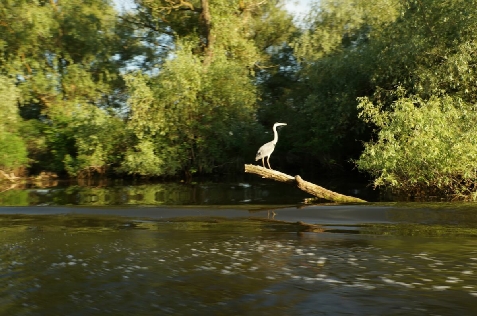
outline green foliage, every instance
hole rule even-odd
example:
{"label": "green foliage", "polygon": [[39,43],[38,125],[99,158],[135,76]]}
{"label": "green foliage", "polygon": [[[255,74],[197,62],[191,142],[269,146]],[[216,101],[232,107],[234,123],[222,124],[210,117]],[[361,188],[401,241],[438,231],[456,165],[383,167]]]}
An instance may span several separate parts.
{"label": "green foliage", "polygon": [[3,189],[1,193],[0,191],[0,205],[3,206],[29,206],[30,204],[30,200],[29,191],[27,190],[9,190],[3,191]]}
{"label": "green foliage", "polygon": [[[194,105],[198,84],[197,80],[188,81],[189,78],[199,78],[196,68],[201,65],[197,59],[182,58],[180,55],[167,63],[160,77],[155,77],[160,82],[150,83],[148,77],[140,74],[131,74],[125,77],[131,96],[128,101],[131,111],[128,127],[137,138],[137,143],[132,150],[128,150],[123,167],[124,171],[144,175],[151,175],[174,174],[179,171],[188,158],[186,145],[189,119],[196,115]],[[175,63],[184,67],[166,66]]]}
{"label": "green foliage", "polygon": [[121,148],[125,144],[126,136],[123,122],[117,118],[109,115],[103,110],[94,106],[87,105],[80,107],[78,106],[71,121],[70,128],[74,139],[76,156],[72,157],[70,154],[66,154],[64,158],[65,169],[70,176],[83,176],[92,172],[97,173],[104,173],[112,165],[119,164]]}
{"label": "green foliage", "polygon": [[5,131],[0,133],[0,169],[7,170],[11,170],[22,167],[27,165],[28,162],[26,146],[21,137],[20,136]]}
{"label": "green foliage", "polygon": [[71,177],[82,177],[97,173],[102,174],[118,166],[127,145],[127,135],[124,122],[115,116],[108,114],[106,110],[87,104],[82,106],[78,105],[74,111],[69,113],[64,113],[60,111],[50,112],[54,115],[50,125],[34,120],[28,120],[23,128],[23,136],[27,139],[32,157],[37,162],[36,169],[54,171],[58,173],[66,172]]}
{"label": "green foliage", "polygon": [[31,174],[37,174],[46,169],[48,169],[46,163],[52,159],[47,142],[47,138],[45,133],[47,130],[47,125],[38,120],[32,119],[23,122],[19,129],[19,134],[22,138],[25,143],[27,149],[29,161],[29,169]]}
{"label": "green foliage", "polygon": [[373,101],[390,104],[396,99],[395,91],[398,86],[403,88],[410,95],[418,95],[429,100],[430,96],[440,96],[448,94],[459,97],[468,102],[474,102],[477,90],[472,78],[475,78],[475,54],[477,17],[470,7],[477,5],[477,1],[457,0],[444,0],[434,1],[430,0],[416,1],[404,1],[401,17],[387,27],[383,29],[379,37],[375,38],[370,48],[376,63],[379,65],[372,76],[372,80],[377,88],[372,97]]}
{"label": "green foliage", "polygon": [[39,105],[47,116],[52,107],[66,108],[80,102],[99,103],[105,94],[111,91],[109,83],[118,75],[111,63],[113,45],[109,45],[114,38],[115,12],[107,2],[99,0],[90,0],[86,2],[77,0],[43,2],[25,0],[23,1],[4,1],[0,6],[0,18],[4,23],[0,24],[0,50],[3,61],[0,67],[0,71],[18,79],[19,88],[23,97],[23,106],[27,107]]}
{"label": "green foliage", "polygon": [[18,113],[18,109],[17,105],[20,100],[20,95],[18,90],[15,86],[13,81],[4,76],[0,76],[0,93],[1,97],[0,102],[0,117],[2,118],[0,121],[0,133],[4,131],[16,131],[21,120]]}
{"label": "green foliage", "polygon": [[469,9],[476,1],[436,1],[405,1],[399,19],[383,29],[379,36],[369,46],[368,52],[373,54],[378,65],[373,72],[371,81],[375,87],[374,91],[360,101],[361,117],[372,126],[377,127],[377,133],[373,141],[367,144],[358,164],[361,170],[368,171],[376,178],[375,184],[393,188],[398,191],[449,194],[476,199],[476,164],[476,144],[474,140],[476,117],[474,105],[476,97],[475,78],[475,54],[477,15]]}
{"label": "green foliage", "polygon": [[[300,156],[310,157],[313,162],[319,161],[322,168],[332,170],[340,170],[344,164],[362,150],[361,140],[366,138],[369,133],[368,127],[357,119],[357,97],[368,95],[373,89],[372,75],[377,67],[370,42],[381,33],[383,28],[395,21],[399,14],[400,6],[399,1],[372,1],[343,0],[339,1],[321,1],[314,4],[305,20],[301,22],[303,33],[290,42],[296,62],[291,64],[286,71],[295,71],[290,74],[283,73],[289,81],[285,81],[284,94],[281,101],[283,104],[278,117],[286,117],[291,128],[287,132],[290,150]],[[270,96],[272,103],[276,103],[276,88]]]}
{"label": "green foliage", "polygon": [[[163,160],[156,153],[154,144],[150,141],[144,140],[140,140],[134,148],[127,151],[121,170],[128,173],[149,176],[156,176],[174,174],[179,170],[180,166],[176,161],[174,164],[165,164]],[[168,158],[167,152],[159,152],[164,158]],[[176,155],[173,157],[180,157],[180,155]]]}
{"label": "green foliage", "polygon": [[[10,126],[17,124],[16,129],[27,146],[33,173],[46,169],[61,173],[65,171],[72,176],[76,176],[87,170],[104,171],[106,167],[117,164],[124,149],[124,124],[117,116],[122,112],[114,110],[124,105],[124,87],[119,71],[133,52],[144,53],[147,49],[139,49],[137,44],[140,40],[132,36],[121,38],[117,35],[132,35],[122,27],[117,27],[117,13],[108,1],[96,0],[81,1],[75,0],[57,1],[3,1],[0,5],[0,52],[2,57],[0,72],[15,79],[19,97],[11,107],[3,107]],[[10,118],[13,107],[16,112],[19,104],[22,116],[29,120],[25,122]],[[12,96],[11,92],[3,91],[6,96]]]}
{"label": "green foliage", "polygon": [[384,186],[414,194],[424,191],[428,193],[461,194],[466,197],[477,192],[477,142],[475,138],[477,131],[477,115],[476,108],[465,103],[461,99],[446,97],[434,97],[426,101],[418,97],[408,98],[401,98],[392,105],[392,111],[385,111],[379,106],[372,103],[366,98],[361,99],[360,106],[362,119],[379,127],[376,140],[366,144],[365,149],[357,164],[360,169],[371,173],[375,178],[374,185],[379,186]]}
{"label": "green foliage", "polygon": [[304,30],[300,37],[292,42],[297,58],[306,66],[313,65],[314,62],[324,57],[331,56],[348,48],[356,49],[367,39],[380,30],[382,26],[394,21],[398,17],[400,6],[399,1],[395,0],[381,0],[377,1],[353,0],[322,0],[324,1],[315,2],[310,9],[309,13],[302,22]]}
{"label": "green foliage", "polygon": [[370,66],[367,60],[363,60],[361,52],[346,52],[332,58],[324,58],[316,62],[310,70],[309,77],[309,82],[314,84],[309,89],[310,93],[306,97],[299,109],[302,118],[306,127],[301,132],[300,138],[304,140],[297,146],[297,150],[314,154],[320,158],[323,164],[328,164],[337,158],[343,159],[340,155],[350,156],[360,144],[355,141],[363,137],[365,127],[354,119],[357,115],[356,102],[357,97],[366,93],[370,88],[368,71]]}
{"label": "green foliage", "polygon": [[147,175],[175,174],[180,170],[210,172],[215,165],[226,162],[231,156],[235,140],[245,136],[233,132],[239,132],[252,122],[255,98],[255,90],[244,68],[225,59],[215,61],[209,66],[204,66],[197,57],[190,53],[186,48],[177,52],[177,56],[165,64],[160,75],[150,78],[140,74],[126,76],[127,83],[131,90],[130,106],[131,114],[128,127],[138,139],[134,151],[128,151],[123,167],[126,172]]}
{"label": "green foliage", "polygon": [[17,103],[19,102],[19,93],[17,88],[13,85],[12,81],[3,76],[0,76],[0,95],[2,96],[0,100],[0,116],[2,118],[0,122],[0,169],[9,171],[26,166],[28,162],[26,146],[22,138],[17,133],[22,121],[18,113]]}
{"label": "green foliage", "polygon": [[[252,156],[247,146],[251,135],[256,132],[254,117],[258,92],[254,77],[256,70],[270,62],[266,50],[275,45],[281,45],[293,28],[290,17],[273,4],[256,1],[242,3],[219,1],[210,3],[210,19],[201,13],[200,6],[205,3],[183,2],[172,7],[169,1],[140,1],[141,11],[137,17],[146,29],[155,21],[155,30],[173,40],[176,49],[169,59],[161,61],[161,68],[158,74],[135,72],[125,76],[130,95],[128,102],[130,110],[127,126],[136,139],[126,154],[122,170],[128,173],[146,175],[169,175],[184,171],[190,174],[197,172],[210,172],[218,166],[232,163],[245,155]],[[277,37],[268,21],[284,32]],[[165,18],[170,21],[169,26],[174,32],[163,27]]]}
{"label": "green foliage", "polygon": [[137,10],[118,14],[108,0],[66,0],[62,1],[6,0],[0,3],[0,121],[1,168],[12,170],[29,166],[34,173],[45,169],[78,177],[108,172],[153,176],[216,171],[220,167],[241,165],[244,161],[251,161],[259,145],[269,139],[260,123],[268,129],[276,121],[288,122],[287,132],[281,135],[281,151],[287,153],[287,163],[300,165],[304,172],[317,164],[337,168],[364,152],[357,164],[376,177],[376,184],[414,191],[424,187],[447,193],[469,194],[474,192],[473,142],[474,104],[477,97],[476,76],[477,14],[468,8],[477,5],[476,0],[384,0],[374,1],[356,0],[320,1],[310,5],[309,16],[295,25],[292,16],[283,9],[281,1],[136,0]]}

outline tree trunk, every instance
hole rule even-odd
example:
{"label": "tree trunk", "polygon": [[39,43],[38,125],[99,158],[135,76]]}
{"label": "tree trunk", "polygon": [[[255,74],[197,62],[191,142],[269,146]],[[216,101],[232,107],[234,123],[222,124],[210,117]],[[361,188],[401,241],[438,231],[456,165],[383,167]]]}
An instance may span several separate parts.
{"label": "tree trunk", "polygon": [[322,187],[312,183],[305,181],[298,175],[294,177],[274,170],[264,168],[260,166],[247,164],[245,166],[245,173],[253,173],[272,180],[283,182],[296,185],[300,189],[316,197],[324,199],[335,202],[346,203],[362,203],[367,201],[358,198],[344,195],[328,190]]}
{"label": "tree trunk", "polygon": [[204,54],[205,52],[204,61],[204,65],[208,66],[211,63],[213,55],[213,47],[215,38],[211,32],[212,27],[211,16],[209,8],[209,0],[201,0],[202,11],[201,14],[201,20],[203,21],[205,30],[205,43]]}

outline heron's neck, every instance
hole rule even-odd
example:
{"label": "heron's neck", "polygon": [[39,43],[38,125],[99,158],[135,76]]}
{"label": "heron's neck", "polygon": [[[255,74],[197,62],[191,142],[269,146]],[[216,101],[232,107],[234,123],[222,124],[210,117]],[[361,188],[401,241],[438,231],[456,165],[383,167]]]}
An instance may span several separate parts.
{"label": "heron's neck", "polygon": [[273,131],[274,131],[274,135],[273,144],[276,144],[278,140],[278,134],[276,128],[276,126],[274,126]]}

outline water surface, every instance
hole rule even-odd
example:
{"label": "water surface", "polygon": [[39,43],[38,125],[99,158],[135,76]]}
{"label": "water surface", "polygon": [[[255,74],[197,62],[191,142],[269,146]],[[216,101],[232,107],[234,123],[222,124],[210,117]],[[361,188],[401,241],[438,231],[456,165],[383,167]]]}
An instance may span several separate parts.
{"label": "water surface", "polygon": [[[38,182],[0,186],[0,206],[67,205],[102,206],[127,205],[219,205],[258,204],[262,205],[281,204],[296,204],[311,196],[297,188],[288,184],[257,178],[254,174],[253,177],[245,177],[239,181],[206,181],[187,183],[181,181],[148,183],[106,180],[100,181],[94,181],[90,183],[57,181],[46,183]],[[333,182],[323,179],[319,184],[343,194],[356,196],[369,201],[377,200],[377,192],[362,183]]]}
{"label": "water surface", "polygon": [[0,228],[0,277],[4,285],[0,291],[0,311],[5,315],[129,315],[197,315],[206,314],[223,315],[236,314],[259,315],[345,315],[423,315],[474,315],[477,311],[477,240],[468,236],[444,238],[395,234],[391,235],[342,230],[314,232],[308,232],[295,224],[265,218],[260,218],[184,217],[159,220],[149,220],[110,216],[68,214],[62,215],[3,215]]}
{"label": "water surface", "polygon": [[[276,191],[266,184],[254,186],[244,183],[222,190],[206,190],[195,196],[189,190],[161,195],[164,187],[118,188],[27,188],[14,193],[0,193],[3,205],[0,212],[0,315],[296,315],[477,315],[477,208],[471,203],[368,203],[356,205],[323,204],[312,206],[303,206],[301,193],[287,191],[280,186]],[[213,198],[224,195],[231,200],[221,205],[222,198]]]}

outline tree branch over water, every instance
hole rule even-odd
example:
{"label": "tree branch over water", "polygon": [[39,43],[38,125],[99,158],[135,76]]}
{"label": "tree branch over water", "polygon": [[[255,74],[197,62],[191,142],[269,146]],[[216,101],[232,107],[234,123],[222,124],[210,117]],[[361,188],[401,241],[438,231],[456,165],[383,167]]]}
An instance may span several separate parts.
{"label": "tree branch over water", "polygon": [[290,184],[294,184],[300,189],[316,197],[328,200],[335,202],[346,203],[362,203],[367,201],[358,198],[349,196],[343,195],[339,193],[328,190],[322,187],[312,183],[304,180],[298,175],[294,177],[274,170],[264,168],[256,165],[246,164],[245,167],[245,173],[253,173],[261,176],[264,178],[271,179],[273,180]]}

